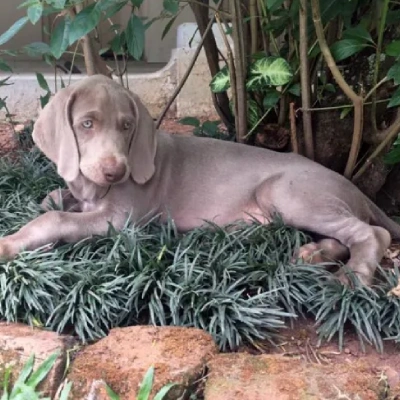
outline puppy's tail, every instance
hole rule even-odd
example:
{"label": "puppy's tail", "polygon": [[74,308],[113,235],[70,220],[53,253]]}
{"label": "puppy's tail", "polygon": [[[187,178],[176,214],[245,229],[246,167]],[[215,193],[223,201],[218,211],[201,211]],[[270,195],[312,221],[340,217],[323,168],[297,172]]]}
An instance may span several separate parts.
{"label": "puppy's tail", "polygon": [[388,230],[392,237],[392,239],[400,239],[400,225],[398,224],[389,217],[376,205],[371,200],[367,198],[368,200],[369,207],[371,214],[371,222],[373,225],[380,226]]}

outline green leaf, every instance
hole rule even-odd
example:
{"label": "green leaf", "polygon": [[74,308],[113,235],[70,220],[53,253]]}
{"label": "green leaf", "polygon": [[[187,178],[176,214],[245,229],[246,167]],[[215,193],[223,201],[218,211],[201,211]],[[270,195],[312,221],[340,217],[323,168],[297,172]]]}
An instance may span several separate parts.
{"label": "green leaf", "polygon": [[34,57],[38,56],[42,56],[46,54],[50,54],[51,52],[49,45],[43,42],[34,42],[23,47],[23,50],[30,56]]}
{"label": "green leaf", "polygon": [[386,46],[385,53],[386,55],[396,57],[400,56],[400,40],[394,40]]}
{"label": "green leaf", "polygon": [[213,93],[219,93],[224,92],[229,89],[230,85],[230,78],[228,68],[225,66],[213,77],[210,83],[210,87]]}
{"label": "green leaf", "polygon": [[191,126],[198,127],[200,126],[200,122],[197,118],[191,117],[185,117],[181,119],[178,122],[183,125],[187,125]]}
{"label": "green leaf", "polygon": [[343,119],[352,111],[353,107],[348,107],[344,108],[341,112],[340,117],[341,121]]}
{"label": "green leaf", "polygon": [[128,0],[99,0],[98,2],[97,0],[96,9],[97,7],[100,11],[104,12],[116,6],[125,6],[128,2]]}
{"label": "green leaf", "polygon": [[78,13],[71,23],[69,33],[69,45],[71,45],[83,37],[88,34],[99,24],[101,16],[101,12],[96,6],[96,2],[88,6]]}
{"label": "green leaf", "polygon": [[179,8],[179,0],[163,0],[163,6],[166,11],[172,14],[176,14],[178,12]]}
{"label": "green leaf", "polygon": [[388,71],[387,74],[387,78],[389,79],[393,79],[395,84],[400,84],[400,61],[399,61],[394,64],[391,67]]}
{"label": "green leaf", "polygon": [[142,20],[136,15],[132,14],[127,25],[125,32],[125,36],[127,44],[128,51],[132,56],[136,60],[140,60],[143,54],[144,49],[145,33],[145,29]]}
{"label": "green leaf", "polygon": [[12,70],[10,66],[5,62],[1,60],[0,61],[0,70],[7,72],[12,72]]}
{"label": "green leaf", "polygon": [[299,83],[295,83],[291,85],[290,86],[287,91],[295,96],[300,97],[301,92],[301,88]]}
{"label": "green leaf", "polygon": [[265,109],[269,109],[270,108],[275,107],[279,100],[281,95],[278,91],[274,90],[268,90],[265,95],[263,101],[263,106]]}
{"label": "green leaf", "polygon": [[393,107],[398,106],[400,105],[400,88],[399,86],[393,94],[391,98],[387,107],[389,108]]}
{"label": "green leaf", "polygon": [[3,394],[0,400],[8,400],[9,398],[8,393],[8,389],[10,378],[11,372],[11,368],[10,366],[5,369],[3,379]]}
{"label": "green leaf", "polygon": [[38,384],[45,378],[53,367],[56,361],[60,354],[60,351],[57,351],[49,356],[46,360],[44,360],[42,364],[38,367],[36,371],[34,371],[27,381],[27,385],[32,388],[35,389]]}
{"label": "green leaf", "polygon": [[39,84],[40,87],[44,90],[48,92],[50,92],[50,89],[47,82],[42,73],[36,73],[37,80]]}
{"label": "green leaf", "polygon": [[121,1],[123,2],[119,2],[108,8],[105,14],[105,18],[110,18],[112,17],[122,9],[127,3],[127,1]]}
{"label": "green leaf", "polygon": [[369,32],[362,25],[358,25],[357,27],[347,29],[347,30],[343,32],[343,39],[354,39],[365,43],[370,42],[368,43],[374,44],[374,42]]}
{"label": "green leaf", "polygon": [[277,57],[266,57],[257,60],[250,66],[249,77],[246,86],[248,90],[258,90],[270,86],[281,86],[287,84],[293,76],[293,74],[289,64],[285,59]]}
{"label": "green leaf", "polygon": [[41,2],[37,2],[37,3],[32,5],[28,8],[27,13],[29,19],[34,26],[40,19],[41,19],[43,11],[43,5]]}
{"label": "green leaf", "polygon": [[50,48],[53,55],[57,60],[62,56],[67,49],[69,44],[69,39],[71,23],[71,18],[67,17],[60,20],[57,24],[51,35],[50,44]]}
{"label": "green leaf", "polygon": [[117,34],[115,35],[113,39],[110,43],[110,47],[112,51],[118,55],[120,54],[124,54],[125,52],[126,38],[125,32],[121,32],[123,33]]}
{"label": "green leaf", "polygon": [[164,29],[162,33],[161,39],[163,40],[167,34],[170,30],[179,14],[177,14],[169,20]]}
{"label": "green leaf", "polygon": [[47,92],[46,95],[42,96],[40,96],[40,101],[41,107],[42,109],[47,105],[49,101],[51,96],[51,92]]}
{"label": "green leaf", "polygon": [[[59,400],[68,400],[70,391],[71,391],[72,386],[72,382],[68,382],[66,383],[65,383],[59,397]],[[111,400],[114,400],[114,399],[111,398]],[[115,400],[119,400],[120,399],[115,399]]]}
{"label": "green leaf", "polygon": [[260,110],[258,105],[257,102],[252,99],[249,99],[247,103],[248,108],[247,109],[247,113],[248,125],[249,129],[251,129],[256,125],[259,120],[261,116]]}
{"label": "green leaf", "polygon": [[120,398],[107,384],[105,385],[107,393],[110,399],[111,400],[120,400]]}
{"label": "green leaf", "polygon": [[52,6],[57,9],[61,9],[60,10],[64,8],[67,0],[52,0],[51,3]]}
{"label": "green leaf", "polygon": [[158,393],[155,396],[153,400],[163,400],[168,393],[172,387],[177,386],[173,382],[162,387]]}
{"label": "green leaf", "polygon": [[17,21],[4,33],[0,36],[0,46],[4,44],[9,41],[12,37],[14,37],[16,33],[18,33],[22,28],[29,20],[30,19],[26,16],[21,18]]}
{"label": "green leaf", "polygon": [[355,39],[344,39],[334,43],[331,48],[332,55],[336,61],[340,61],[345,59],[359,52],[369,45],[364,42],[359,41],[361,40]]}
{"label": "green leaf", "polygon": [[11,399],[18,393],[19,387],[23,385],[24,384],[31,373],[33,368],[35,357],[33,353],[28,359],[24,365],[17,379],[14,384],[13,389],[11,392],[10,397]]}
{"label": "green leaf", "polygon": [[142,4],[144,0],[130,0],[133,6],[139,8]]}
{"label": "green leaf", "polygon": [[272,12],[276,10],[281,7],[284,2],[284,0],[266,0],[266,6],[270,12]]}
{"label": "green leaf", "polygon": [[148,400],[152,389],[154,374],[154,368],[152,365],[147,371],[140,386],[139,392],[138,393],[137,400]]}

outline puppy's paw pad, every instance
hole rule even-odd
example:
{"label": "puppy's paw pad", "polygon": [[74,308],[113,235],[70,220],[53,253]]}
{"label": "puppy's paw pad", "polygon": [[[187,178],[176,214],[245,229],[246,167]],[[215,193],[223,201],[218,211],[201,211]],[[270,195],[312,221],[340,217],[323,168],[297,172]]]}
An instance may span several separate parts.
{"label": "puppy's paw pad", "polygon": [[298,259],[311,264],[318,264],[324,262],[323,257],[322,257],[319,245],[317,243],[311,242],[299,248],[297,252],[295,254],[292,260],[292,261]]}

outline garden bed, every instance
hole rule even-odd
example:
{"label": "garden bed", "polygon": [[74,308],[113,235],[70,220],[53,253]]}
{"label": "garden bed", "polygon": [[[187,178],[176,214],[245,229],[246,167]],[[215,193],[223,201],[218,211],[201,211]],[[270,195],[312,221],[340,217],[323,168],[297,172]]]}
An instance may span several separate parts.
{"label": "garden bed", "polygon": [[[373,289],[361,287],[345,288],[335,281],[325,267],[289,263],[295,248],[309,239],[305,234],[284,225],[278,220],[270,226],[238,226],[229,231],[222,229],[197,229],[185,235],[178,234],[172,222],[161,227],[155,222],[143,227],[128,227],[121,232],[110,231],[107,236],[49,249],[23,253],[14,261],[0,264],[0,280],[2,287],[0,302],[0,318],[9,321],[20,321],[49,328],[58,332],[76,334],[82,341],[90,341],[105,336],[111,327],[143,324],[195,326],[209,331],[222,350],[234,350],[249,343],[256,348],[265,348],[265,341],[278,342],[284,325],[293,323],[298,317],[307,316],[308,320],[317,323],[316,331],[322,340],[338,339],[340,349],[345,348],[345,331],[353,332],[362,346],[369,344],[382,351],[385,338],[397,343],[400,339],[400,301],[395,291],[400,275],[398,269],[390,263],[378,271],[379,279]],[[37,150],[15,148],[29,141],[29,132],[23,131],[9,156],[3,156],[0,162],[0,235],[13,232],[40,213],[39,203],[48,191],[64,185],[52,166]],[[175,129],[176,121],[169,121],[168,129]],[[184,133],[190,133],[186,126]],[[12,134],[8,131],[3,136]]]}

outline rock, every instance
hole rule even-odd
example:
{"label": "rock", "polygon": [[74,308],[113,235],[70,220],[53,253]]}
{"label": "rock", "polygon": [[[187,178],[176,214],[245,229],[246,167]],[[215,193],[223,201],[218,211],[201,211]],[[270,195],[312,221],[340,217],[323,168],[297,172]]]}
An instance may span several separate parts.
{"label": "rock", "polygon": [[7,367],[11,366],[12,378],[12,383],[17,378],[22,367],[31,355],[35,353],[35,359],[34,370],[48,357],[57,351],[62,351],[49,374],[39,387],[45,396],[54,396],[63,377],[66,360],[66,351],[75,344],[75,340],[71,337],[27,326],[28,325],[0,322],[0,377],[2,377]]}
{"label": "rock", "polygon": [[73,382],[71,398],[78,399],[103,400],[102,395],[94,396],[96,392],[92,385],[94,381],[102,380],[106,383],[124,400],[136,400],[139,385],[150,366],[154,366],[155,370],[153,396],[161,387],[170,382],[179,384],[171,390],[167,398],[175,400],[181,395],[185,388],[190,387],[196,380],[202,376],[205,365],[218,351],[210,335],[199,329],[176,327],[159,327],[137,326],[136,327],[118,328],[113,329],[107,337],[92,345],[88,346],[78,353],[71,367],[68,379]]}
{"label": "rock", "polygon": [[309,363],[298,358],[291,358],[279,355],[260,355],[256,356],[243,353],[237,354],[219,354],[209,364],[209,373],[205,389],[205,400],[229,400],[233,399],[248,400],[296,400],[300,399],[315,400],[325,399],[329,400],[338,399],[340,393],[350,399],[376,400],[380,399],[379,375],[375,369],[366,363],[358,359],[349,363],[321,365]]}

